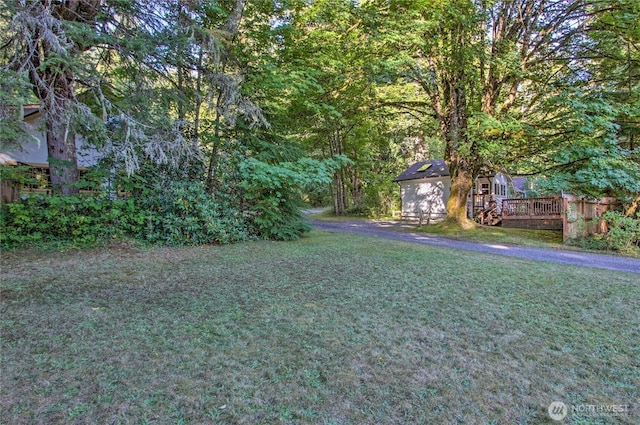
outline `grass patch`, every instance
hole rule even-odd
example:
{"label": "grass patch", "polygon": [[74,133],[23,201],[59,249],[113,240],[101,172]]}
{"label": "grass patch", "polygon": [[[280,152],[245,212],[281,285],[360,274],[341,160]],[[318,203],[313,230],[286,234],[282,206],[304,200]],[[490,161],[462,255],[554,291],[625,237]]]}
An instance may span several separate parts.
{"label": "grass patch", "polygon": [[567,248],[563,243],[562,231],[525,229],[513,228],[505,228],[497,226],[486,226],[476,225],[471,228],[462,228],[461,226],[444,222],[434,224],[421,226],[416,229],[420,232],[455,239],[479,242],[499,242],[509,244],[538,247],[555,248]]}
{"label": "grass patch", "polygon": [[15,252],[2,254],[0,320],[1,326],[0,423],[100,423],[119,424],[233,423],[350,424],[375,423],[512,423],[529,424],[552,423],[547,414],[548,403],[559,399],[568,404],[630,404],[629,415],[603,418],[569,418],[575,423],[637,423],[640,370],[640,318],[637,301],[640,293],[636,275],[536,262],[350,235],[314,232],[308,237],[292,243],[254,242],[228,246],[136,249],[129,247],[55,253]]}
{"label": "grass patch", "polygon": [[[581,249],[576,246],[570,246],[563,244],[562,231],[507,228],[496,226],[483,226],[473,223],[471,228],[464,228],[459,225],[444,221],[426,225],[418,226],[416,222],[408,222],[404,225],[398,226],[395,230],[417,232],[454,239],[483,243],[501,243],[545,248],[566,249]],[[322,212],[310,215],[311,218],[327,221],[351,221],[362,220],[362,218],[351,216],[335,216],[329,209]],[[397,219],[388,218],[396,222]]]}

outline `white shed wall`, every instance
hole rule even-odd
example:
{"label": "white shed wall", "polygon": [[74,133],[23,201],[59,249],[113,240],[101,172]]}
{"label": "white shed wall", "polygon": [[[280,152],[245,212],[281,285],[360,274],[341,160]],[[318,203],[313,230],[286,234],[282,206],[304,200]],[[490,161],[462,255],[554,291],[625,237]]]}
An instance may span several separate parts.
{"label": "white shed wall", "polygon": [[451,183],[449,176],[420,180],[401,181],[402,213],[418,213],[422,211],[426,212],[431,211],[432,218],[436,218],[440,217],[446,213],[446,203],[450,195]]}

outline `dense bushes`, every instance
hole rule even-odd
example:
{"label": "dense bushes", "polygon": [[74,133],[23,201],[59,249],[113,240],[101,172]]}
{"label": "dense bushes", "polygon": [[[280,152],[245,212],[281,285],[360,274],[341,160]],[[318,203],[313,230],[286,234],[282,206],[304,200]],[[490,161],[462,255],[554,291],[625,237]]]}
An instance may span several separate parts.
{"label": "dense bushes", "polygon": [[622,213],[615,211],[608,211],[603,214],[603,218],[608,224],[609,231],[603,237],[606,247],[613,250],[623,250],[633,248],[640,248],[640,214],[636,214],[636,218],[624,216]]}
{"label": "dense bushes", "polygon": [[120,199],[111,199],[116,189],[102,195],[65,197],[57,196],[30,195],[21,200],[3,206],[0,218],[0,246],[7,248],[45,243],[59,243],[75,245],[85,245],[125,237],[162,245],[194,245],[237,242],[253,238],[284,240],[296,239],[310,229],[300,210],[301,206],[300,197],[305,188],[327,184],[333,171],[346,162],[346,157],[320,161],[304,158],[297,161],[271,164],[253,159],[243,161],[237,171],[236,184],[225,188],[219,188],[211,195],[202,181],[182,175],[172,179],[154,170],[120,179],[118,188],[127,195]]}
{"label": "dense bushes", "polygon": [[629,217],[618,211],[607,211],[603,214],[602,218],[607,224],[608,229],[606,233],[589,235],[570,240],[570,244],[578,246],[585,249],[618,251],[634,255],[640,255],[640,214],[636,214],[636,217]]}
{"label": "dense bushes", "polygon": [[174,182],[163,188],[158,187],[156,192],[147,192],[147,196],[141,196],[136,198],[137,209],[146,212],[146,227],[137,235],[142,239],[155,243],[167,245],[196,245],[216,243],[227,243],[245,240],[250,236],[247,225],[247,215],[242,213],[239,209],[228,197],[221,194],[215,197],[207,193],[203,183],[198,181],[191,182]]}
{"label": "dense bushes", "polygon": [[306,189],[330,184],[332,173],[349,161],[344,157],[338,156],[334,158],[321,161],[305,158],[290,162],[282,162],[274,165],[254,159],[250,159],[243,162],[240,168],[240,173],[243,178],[241,184],[247,204],[248,210],[252,217],[250,226],[255,234],[262,238],[282,240],[294,240],[310,229],[301,214],[301,201],[302,193]]}
{"label": "dense bushes", "polygon": [[4,205],[0,217],[1,232],[0,237],[1,246],[5,248],[28,244],[35,244],[57,242],[70,242],[76,244],[90,244],[102,240],[139,233],[145,221],[145,213],[137,208],[132,200],[110,200],[105,197],[84,197],[76,196],[68,197],[33,195],[22,200]]}
{"label": "dense bushes", "polygon": [[166,245],[192,245],[235,242],[247,239],[249,235],[245,217],[228,202],[217,200],[207,193],[201,183],[195,182],[187,183],[182,182],[172,184],[155,192],[146,191],[145,195],[113,200],[99,196],[71,197],[32,195],[20,201],[2,206],[0,242],[3,248],[44,243],[64,243],[74,245],[84,245],[124,237]]}

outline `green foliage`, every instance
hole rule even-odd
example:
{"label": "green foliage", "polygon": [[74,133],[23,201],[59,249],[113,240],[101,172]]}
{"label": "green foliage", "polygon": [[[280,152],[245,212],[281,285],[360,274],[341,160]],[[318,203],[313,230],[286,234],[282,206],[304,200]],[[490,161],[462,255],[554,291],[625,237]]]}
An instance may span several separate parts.
{"label": "green foliage", "polygon": [[618,211],[606,211],[601,218],[607,223],[608,231],[603,234],[595,234],[570,240],[570,244],[578,246],[584,249],[597,250],[606,250],[617,251],[634,256],[640,256],[640,213],[633,217],[629,217]]}
{"label": "green foliage", "polygon": [[[214,198],[205,189],[203,183],[195,181],[181,181],[162,186],[133,190],[129,198],[112,200],[103,196],[70,197],[54,196],[30,196],[22,200],[2,206],[0,246],[7,248],[45,243],[60,243],[73,246],[85,246],[122,237],[136,238],[150,243],[175,246],[238,242],[249,238],[247,222],[250,217],[241,213],[237,203],[227,196],[221,194]],[[132,189],[135,185],[129,184],[127,188]]]}
{"label": "green foliage", "polygon": [[247,218],[228,197],[221,195],[215,197],[206,192],[203,182],[196,181],[176,181],[164,187],[157,186],[150,190],[141,191],[134,201],[138,210],[147,212],[145,225],[141,230],[139,237],[150,242],[173,246],[188,245],[195,245],[236,242],[246,240],[249,236],[246,222]]}
{"label": "green foliage", "polygon": [[368,217],[372,215],[372,211],[371,210],[368,206],[364,204],[359,204],[361,205],[355,205],[347,209],[346,214],[347,216],[362,217]]}
{"label": "green foliage", "polygon": [[332,173],[349,162],[345,156],[337,156],[332,158],[321,161],[305,158],[300,159],[294,162],[281,162],[277,164],[271,164],[252,158],[248,159],[241,164],[240,171],[243,179],[241,185],[245,192],[243,197],[249,202],[249,210],[252,217],[252,232],[263,238],[281,240],[294,240],[310,229],[300,212],[302,194],[305,189],[330,184]]}
{"label": "green foliage", "polygon": [[10,181],[17,186],[22,186],[22,185],[35,183],[29,172],[30,167],[26,166],[11,166],[0,164],[0,181]]}
{"label": "green foliage", "polygon": [[111,200],[105,197],[55,196],[29,196],[23,200],[3,205],[0,220],[0,245],[4,248],[12,248],[22,245],[34,245],[44,243],[64,243],[74,245],[89,245],[139,232],[145,221],[145,213],[137,209],[132,200]]}
{"label": "green foliage", "polygon": [[603,214],[603,218],[608,224],[609,230],[604,236],[603,240],[605,241],[607,248],[614,250],[625,250],[633,247],[640,248],[640,214],[637,214],[636,217],[628,217],[617,211],[608,211]]}
{"label": "green foliage", "polygon": [[28,84],[24,76],[7,69],[0,68],[0,139],[4,149],[14,144],[27,135],[20,120],[22,113],[22,106],[29,103],[30,97]]}
{"label": "green foliage", "polygon": [[[143,227],[125,231],[157,243],[180,245],[240,240],[250,234],[266,238],[294,239],[307,229],[299,211],[299,196],[324,205],[331,203],[329,183],[339,212],[384,215],[397,208],[399,190],[392,180],[409,162],[454,153],[475,168],[484,165],[527,173],[544,172],[548,188],[598,196],[613,195],[624,200],[640,192],[640,169],[637,119],[639,108],[636,1],[619,0],[614,7],[584,15],[580,1],[572,8],[538,8],[539,2],[526,0],[517,8],[510,2],[474,2],[469,0],[417,1],[264,1],[150,2],[142,0],[101,2],[97,14],[86,21],[67,15],[41,22],[51,39],[72,43],[32,61],[28,56],[42,51],[36,42],[45,38],[22,36],[38,26],[19,27],[14,24],[32,16],[25,12],[60,9],[62,3],[10,1],[0,15],[0,38],[6,49],[0,52],[0,140],[18,140],[22,130],[18,108],[30,100],[33,81],[16,70],[51,73],[68,72],[77,84],[69,110],[72,130],[94,144],[112,168],[134,173],[124,190],[130,194],[136,214],[144,215]],[[340,152],[353,160],[346,168],[298,158],[324,158]],[[77,183],[80,190],[101,191],[96,178]],[[454,118],[462,127],[442,130]],[[582,16],[593,16],[591,25],[581,25]],[[446,100],[459,91],[462,96],[449,105]],[[554,29],[539,41],[540,28]],[[459,115],[446,117],[448,109]],[[237,17],[236,6],[245,6]]]}
{"label": "green foliage", "polygon": [[390,173],[379,174],[371,173],[367,176],[367,181],[364,190],[364,200],[368,210],[368,215],[373,216],[390,216],[392,211],[401,209],[400,192],[397,183],[392,181],[393,177]]}
{"label": "green foliage", "polygon": [[568,90],[552,98],[554,105],[564,111],[555,119],[547,123],[547,130],[555,132],[559,135],[548,139],[553,143],[546,150],[545,164],[557,164],[550,173],[539,180],[540,190],[550,192],[565,191],[594,197],[613,196],[625,201],[635,198],[640,191],[640,149],[623,143],[620,126],[617,121],[624,117],[623,111],[628,110],[614,100],[608,100],[597,93],[588,93],[578,90]]}

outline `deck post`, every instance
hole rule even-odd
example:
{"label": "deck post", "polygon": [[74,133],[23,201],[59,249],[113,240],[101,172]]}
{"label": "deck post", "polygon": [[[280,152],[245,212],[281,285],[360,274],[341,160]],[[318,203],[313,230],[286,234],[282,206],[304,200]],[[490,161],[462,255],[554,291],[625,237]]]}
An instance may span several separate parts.
{"label": "deck post", "polygon": [[561,215],[562,215],[562,222],[563,242],[564,244],[568,240],[569,230],[568,216],[567,212],[569,209],[569,199],[563,196],[562,200],[563,200]]}

